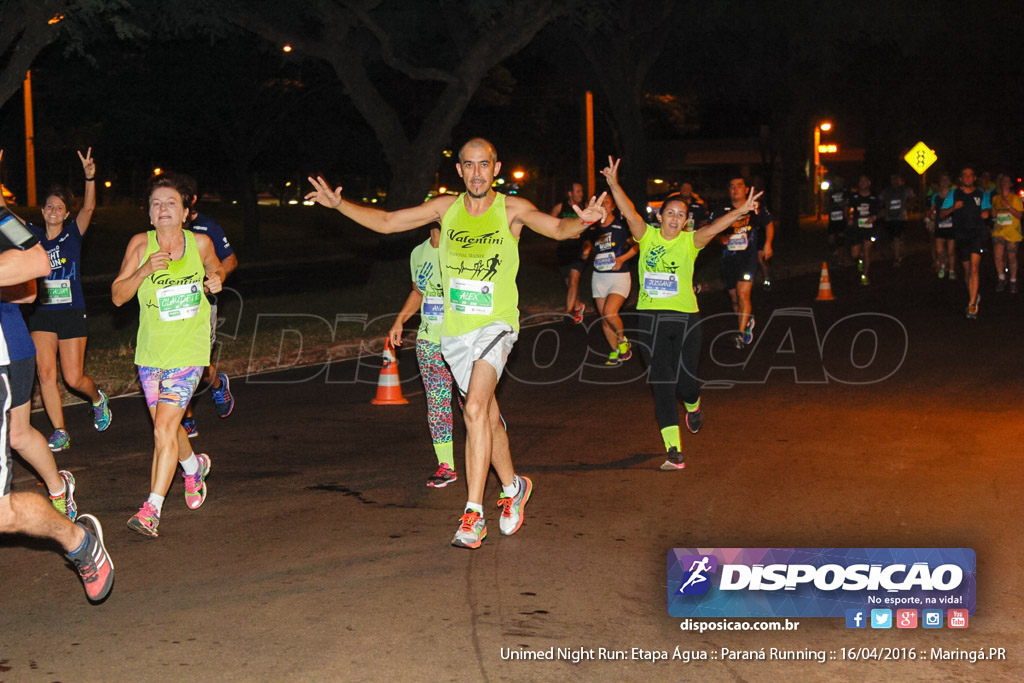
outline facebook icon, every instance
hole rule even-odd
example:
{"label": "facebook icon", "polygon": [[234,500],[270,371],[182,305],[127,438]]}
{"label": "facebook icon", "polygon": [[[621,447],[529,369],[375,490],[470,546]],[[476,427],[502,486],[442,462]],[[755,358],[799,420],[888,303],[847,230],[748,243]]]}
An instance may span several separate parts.
{"label": "facebook icon", "polygon": [[846,609],[846,627],[862,629],[866,628],[866,611],[863,609]]}

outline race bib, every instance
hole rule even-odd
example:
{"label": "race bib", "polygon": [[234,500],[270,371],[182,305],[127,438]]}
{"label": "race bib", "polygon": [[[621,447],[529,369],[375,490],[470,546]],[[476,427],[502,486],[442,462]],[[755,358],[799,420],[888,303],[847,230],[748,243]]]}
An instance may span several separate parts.
{"label": "race bib", "polygon": [[953,228],[953,220],[950,216],[945,219],[943,219],[938,222],[938,227],[944,229],[949,228],[949,229]]}
{"label": "race bib", "polygon": [[998,225],[1004,227],[1008,227],[1012,226],[1013,222],[1013,218],[1012,214],[1008,213],[998,213],[996,217],[996,221]]}
{"label": "race bib", "polygon": [[899,212],[902,207],[902,201],[898,199],[894,199],[889,201],[889,210],[892,212]]}
{"label": "race bib", "polygon": [[614,252],[610,251],[599,253],[594,260],[594,266],[595,270],[604,272],[614,270],[616,258]]}
{"label": "race bib", "polygon": [[449,284],[449,296],[451,310],[456,312],[475,315],[489,315],[493,313],[494,290],[494,283],[490,282],[459,278],[451,278]]}
{"label": "race bib", "polygon": [[843,211],[833,211],[829,213],[830,220],[835,221],[841,221],[843,218]]}
{"label": "race bib", "polygon": [[425,296],[423,302],[421,314],[429,323],[439,323],[443,321],[444,303],[443,297],[431,296]]}
{"label": "race bib", "polygon": [[58,279],[56,280],[42,280],[44,292],[44,304],[65,304],[72,303],[73,297],[72,297],[70,279]]}
{"label": "race bib", "polygon": [[743,232],[730,235],[727,242],[726,247],[728,251],[741,251],[747,249],[748,245],[748,232]]}
{"label": "race bib", "polygon": [[160,320],[165,321],[174,321],[192,318],[198,314],[203,293],[200,285],[194,283],[169,286],[156,291]]}
{"label": "race bib", "polygon": [[858,227],[862,229],[871,229],[873,226],[873,217],[858,217]]}
{"label": "race bib", "polygon": [[677,275],[670,273],[647,272],[644,276],[643,287],[644,291],[652,298],[656,299],[661,298],[669,298],[678,295],[679,291],[678,280]]}

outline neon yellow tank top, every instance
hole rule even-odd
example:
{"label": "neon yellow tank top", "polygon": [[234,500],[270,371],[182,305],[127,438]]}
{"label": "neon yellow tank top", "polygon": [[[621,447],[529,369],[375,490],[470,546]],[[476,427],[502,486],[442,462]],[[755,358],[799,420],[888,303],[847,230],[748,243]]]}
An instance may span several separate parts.
{"label": "neon yellow tank top", "polygon": [[[210,361],[210,305],[203,291],[205,272],[194,234],[188,230],[184,230],[185,245],[183,257],[176,261],[170,261],[166,269],[153,273],[142,282],[137,293],[140,310],[140,318],[135,359],[136,365],[169,369],[194,366],[208,366]],[[156,231],[149,231],[147,248],[140,265],[159,249]]]}
{"label": "neon yellow tank top", "polygon": [[512,235],[507,218],[504,194],[497,193],[491,206],[481,216],[473,216],[466,212],[463,192],[444,214],[439,248],[440,254],[445,307],[441,336],[459,336],[495,322],[505,322],[518,332],[519,326],[518,293],[516,282],[519,264],[518,239]]}
{"label": "neon yellow tank top", "polygon": [[659,228],[649,225],[639,242],[640,252],[639,268],[640,288],[637,310],[668,310],[694,314],[699,311],[693,287],[693,266],[699,250],[694,243],[694,233],[682,231],[672,240],[663,239]]}
{"label": "neon yellow tank top", "polygon": [[413,250],[410,257],[410,268],[413,281],[423,297],[420,309],[421,322],[418,330],[417,341],[422,340],[440,344],[440,331],[444,313],[444,298],[440,270],[439,249],[434,249],[429,238]]}

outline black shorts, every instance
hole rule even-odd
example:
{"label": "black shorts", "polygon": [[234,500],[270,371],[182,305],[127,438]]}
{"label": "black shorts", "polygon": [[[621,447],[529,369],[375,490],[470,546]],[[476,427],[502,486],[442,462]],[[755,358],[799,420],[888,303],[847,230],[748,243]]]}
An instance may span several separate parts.
{"label": "black shorts", "polygon": [[961,262],[969,261],[972,254],[982,254],[984,250],[984,236],[981,232],[956,238],[956,248],[958,257]]}
{"label": "black shorts", "polygon": [[829,219],[827,232],[830,235],[844,236],[847,229],[847,222],[843,220],[834,221]]}
{"label": "black shorts", "polygon": [[560,265],[559,269],[563,279],[569,279],[572,271],[576,271],[582,273],[585,267],[585,263],[579,258],[568,263]]}
{"label": "black shorts", "polygon": [[59,340],[88,337],[86,312],[84,308],[54,309],[42,305],[34,307],[28,318],[28,328],[30,333],[39,331],[57,334]]}
{"label": "black shorts", "polygon": [[11,402],[12,408],[28,403],[31,399],[35,378],[36,362],[34,356],[16,361],[12,361],[8,367],[8,374],[10,386]]}
{"label": "black shorts", "polygon": [[725,288],[729,290],[735,289],[737,282],[753,282],[758,268],[758,251],[755,245],[751,245],[746,250],[733,252],[723,251],[721,261],[721,274]]}
{"label": "black shorts", "polygon": [[935,230],[934,237],[937,239],[944,239],[951,240],[955,239],[955,235],[954,231],[952,227],[937,227]]}
{"label": "black shorts", "polygon": [[866,229],[867,228],[852,227],[849,232],[851,245],[856,245],[865,242],[875,241],[875,236],[876,234],[874,228]]}
{"label": "black shorts", "polygon": [[902,238],[904,232],[908,221],[902,220],[886,220],[885,225],[890,239],[898,239]]}

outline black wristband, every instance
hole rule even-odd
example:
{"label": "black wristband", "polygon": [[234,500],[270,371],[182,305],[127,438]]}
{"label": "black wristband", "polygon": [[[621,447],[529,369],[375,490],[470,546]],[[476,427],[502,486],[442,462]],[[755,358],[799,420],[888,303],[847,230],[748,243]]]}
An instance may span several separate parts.
{"label": "black wristband", "polygon": [[95,180],[95,176],[91,177],[86,177],[85,180],[87,182],[91,182]]}

